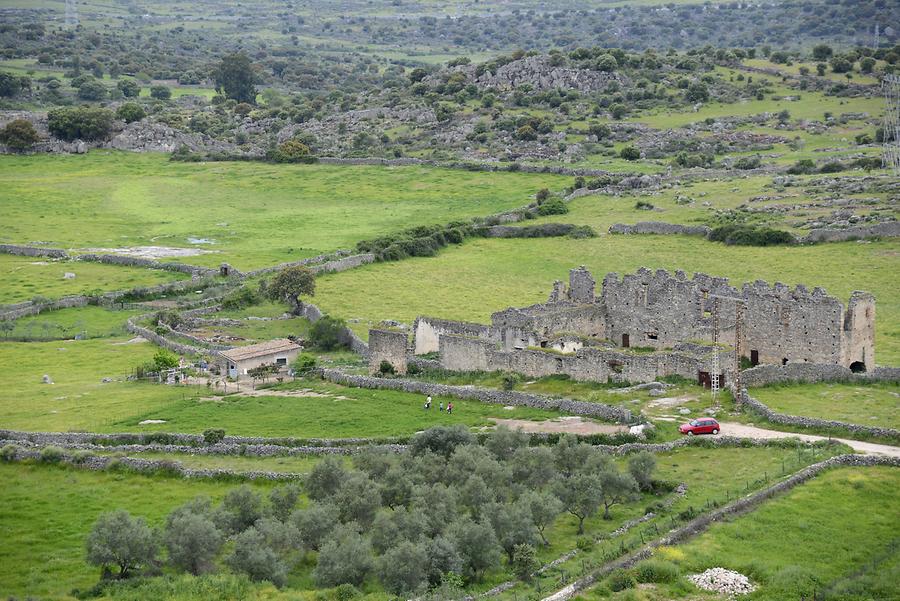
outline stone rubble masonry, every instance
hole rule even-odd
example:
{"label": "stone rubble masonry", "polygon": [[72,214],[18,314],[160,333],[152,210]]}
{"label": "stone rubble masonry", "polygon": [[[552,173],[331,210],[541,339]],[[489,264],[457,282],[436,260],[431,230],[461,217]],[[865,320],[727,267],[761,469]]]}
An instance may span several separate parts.
{"label": "stone rubble masonry", "polygon": [[8,244],[0,244],[0,253],[7,254],[36,257],[46,257],[58,259],[70,259],[74,260],[164,270],[184,273],[189,275],[206,276],[218,274],[218,270],[204,267],[174,262],[162,262],[150,259],[111,254],[89,254],[70,255],[67,251],[60,249]]}
{"label": "stone rubble masonry", "polygon": [[810,383],[852,381],[861,382],[884,381],[900,381],[900,367],[877,367],[872,371],[864,373],[854,373],[848,368],[840,365],[826,364],[810,364],[790,363],[786,365],[760,365],[741,372],[742,384],[749,388],[761,387],[772,384],[787,383]]}
{"label": "stone rubble masonry", "polygon": [[48,248],[7,244],[0,244],[0,253],[24,256],[35,257],[64,258],[70,257],[65,250],[52,248]]}
{"label": "stone rubble masonry", "polygon": [[651,556],[654,549],[661,546],[669,546],[683,542],[705,531],[714,523],[746,513],[770,498],[788,491],[827,470],[842,467],[860,467],[883,466],[900,467],[900,458],[866,455],[839,455],[807,467],[795,474],[762,490],[739,499],[721,508],[705,513],[686,524],[651,542],[625,557],[607,563],[588,575],[565,587],[556,593],[545,597],[542,601],[566,601],[618,569],[628,569]]}
{"label": "stone rubble masonry", "polygon": [[405,332],[371,329],[369,333],[369,372],[371,376],[380,372],[381,363],[386,362],[392,366],[395,374],[404,376],[407,372],[407,355],[408,337]]}
{"label": "stone rubble masonry", "polygon": [[252,277],[277,272],[288,268],[302,266],[309,267],[315,274],[343,271],[374,262],[374,255],[367,253],[354,255],[348,250],[341,250],[292,262],[284,263],[251,271],[245,275]]}
{"label": "stone rubble masonry", "polygon": [[[726,279],[697,273],[689,280],[682,270],[674,273],[644,268],[620,278],[615,272],[605,275],[599,299],[595,295],[595,280],[583,266],[570,271],[568,287],[556,281],[547,302],[522,308],[509,308],[492,314],[490,327],[424,318],[417,320],[415,353],[433,352],[436,338],[443,368],[460,371],[511,370],[533,377],[564,373],[581,380],[646,382],[673,374],[692,379],[708,369],[713,335],[713,311],[718,311],[720,345],[734,346],[737,307],[743,307],[742,344],[746,355],[763,364],[804,363],[830,364],[871,371],[875,367],[874,346],[875,301],[870,293],[855,291],[846,306],[817,286],[811,293],[803,284],[792,289],[780,282],[772,286],[761,280],[735,288]],[[650,347],[655,352],[647,353],[584,347],[571,354],[553,354],[532,348],[549,349],[556,336],[578,336],[585,340],[608,341],[623,347]]]}
{"label": "stone rubble masonry", "polygon": [[627,235],[636,234],[667,235],[694,235],[705,236],[711,231],[709,227],[700,225],[696,226],[673,224],[662,222],[640,222],[633,224],[613,224],[609,229],[609,234],[623,234]]}
{"label": "stone rubble masonry", "polygon": [[890,221],[869,225],[863,225],[855,226],[844,229],[814,229],[801,239],[802,243],[825,242],[833,242],[857,239],[866,239],[882,237],[900,237],[900,222],[896,221]]}
{"label": "stone rubble masonry", "polygon": [[395,378],[380,378],[368,376],[352,375],[336,369],[322,369],[321,374],[323,379],[337,384],[359,388],[382,389],[396,390],[429,396],[442,396],[508,406],[524,406],[547,410],[554,410],[573,415],[578,415],[626,424],[635,422],[635,417],[629,410],[600,403],[576,401],[564,398],[555,398],[514,391],[508,391],[468,386],[458,386],[432,383],[409,379]]}
{"label": "stone rubble masonry", "polygon": [[[414,351],[416,356],[439,351],[438,339],[442,335],[452,335],[491,339],[494,335],[490,326],[480,324],[447,320],[432,317],[420,316],[415,321],[413,325],[415,347]],[[499,337],[494,337],[494,341],[499,343]]]}
{"label": "stone rubble masonry", "polygon": [[151,342],[156,345],[170,350],[180,355],[201,356],[214,354],[211,349],[195,346],[169,339],[164,336],[159,334],[154,331],[139,325],[135,322],[148,317],[152,314],[145,314],[130,318],[126,321],[125,326],[126,330]]}

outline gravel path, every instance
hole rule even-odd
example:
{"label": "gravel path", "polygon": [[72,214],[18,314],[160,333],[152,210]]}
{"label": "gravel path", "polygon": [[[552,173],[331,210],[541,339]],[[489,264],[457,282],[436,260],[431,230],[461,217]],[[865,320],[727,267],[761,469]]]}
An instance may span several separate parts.
{"label": "gravel path", "polygon": [[[744,424],[737,423],[721,422],[722,434],[753,439],[767,439],[795,437],[808,442],[827,440],[828,437],[770,430]],[[840,438],[830,438],[847,445],[855,450],[865,454],[875,454],[896,457],[900,457],[900,447]]]}

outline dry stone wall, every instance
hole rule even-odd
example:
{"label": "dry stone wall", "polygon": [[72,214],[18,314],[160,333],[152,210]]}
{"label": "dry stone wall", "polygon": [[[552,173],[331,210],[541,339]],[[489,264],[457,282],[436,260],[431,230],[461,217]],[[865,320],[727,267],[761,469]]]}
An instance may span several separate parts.
{"label": "dry stone wall", "polygon": [[750,388],[782,383],[808,383],[854,381],[860,382],[883,381],[900,381],[900,367],[878,367],[868,373],[854,373],[849,369],[841,365],[825,364],[790,364],[784,365],[761,365],[741,371],[742,384]]}
{"label": "dry stone wall", "polygon": [[555,410],[574,415],[579,415],[622,423],[632,423],[636,417],[628,410],[599,403],[577,401],[563,398],[555,398],[513,391],[507,391],[474,387],[446,385],[401,378],[380,378],[347,374],[339,370],[331,369],[323,369],[320,373],[325,380],[347,386],[362,388],[397,390],[429,396],[442,396],[502,405],[523,406],[548,410]]}
{"label": "dry stone wall", "polygon": [[827,470],[840,467],[862,467],[883,466],[900,467],[900,459],[892,457],[852,455],[840,455],[807,467],[786,479],[762,490],[740,499],[726,506],[704,514],[659,539],[651,542],[625,557],[605,564],[587,576],[543,599],[543,601],[567,601],[616,570],[630,568],[639,562],[650,557],[654,549],[661,546],[670,546],[684,541],[705,531],[714,523],[748,512],[763,502],[775,496],[786,492]]}
{"label": "dry stone wall", "polygon": [[749,395],[746,389],[742,389],[738,399],[742,405],[773,423],[810,428],[823,428],[844,430],[852,434],[860,434],[878,437],[893,438],[900,437],[900,430],[855,424],[833,420],[784,414],[772,410],[768,406]]}
{"label": "dry stone wall", "polygon": [[369,331],[369,374],[375,374],[380,372],[382,363],[387,362],[393,369],[393,373],[404,376],[407,372],[407,352],[408,338],[405,332],[373,329]]}
{"label": "dry stone wall", "polygon": [[633,224],[613,224],[609,229],[609,234],[623,234],[627,235],[634,234],[669,235],[694,235],[705,236],[711,231],[709,227],[700,225],[696,226],[673,224],[662,222],[640,222]]}

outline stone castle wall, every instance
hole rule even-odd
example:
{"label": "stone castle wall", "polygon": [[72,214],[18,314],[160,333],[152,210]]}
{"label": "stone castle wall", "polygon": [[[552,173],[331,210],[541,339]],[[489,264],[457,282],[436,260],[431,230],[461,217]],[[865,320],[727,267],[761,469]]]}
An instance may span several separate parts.
{"label": "stone castle wall", "polygon": [[439,351],[439,336],[444,335],[454,335],[481,338],[487,340],[499,341],[499,336],[487,325],[465,322],[446,320],[430,317],[420,316],[415,321],[413,326],[415,347],[414,351],[416,356]]}
{"label": "stone castle wall", "polygon": [[702,359],[687,353],[676,352],[656,353],[635,353],[606,349],[586,347],[567,354],[537,350],[521,350],[505,351],[498,348],[496,343],[481,339],[447,335],[441,335],[440,340],[441,367],[447,370],[477,372],[508,371],[534,378],[556,375],[567,375],[578,381],[613,382],[648,382],[667,376],[676,375],[691,379],[696,378],[703,365]]}
{"label": "stone castle wall", "polygon": [[406,333],[386,330],[376,330],[369,330],[369,374],[379,373],[382,362],[386,361],[392,366],[395,374],[404,375],[407,371],[407,352],[408,338]]}

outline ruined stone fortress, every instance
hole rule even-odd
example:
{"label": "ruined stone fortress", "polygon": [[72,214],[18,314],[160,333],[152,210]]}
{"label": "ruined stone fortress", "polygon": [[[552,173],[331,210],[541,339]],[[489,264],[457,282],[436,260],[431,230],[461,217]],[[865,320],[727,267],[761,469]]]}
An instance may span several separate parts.
{"label": "ruined stone fortress", "polygon": [[[725,279],[698,273],[688,280],[684,272],[652,271],[644,268],[620,278],[615,272],[606,275],[598,298],[594,278],[583,266],[570,271],[568,286],[557,280],[546,303],[494,312],[490,326],[420,316],[414,324],[414,355],[438,353],[442,368],[457,371],[508,371],[536,377],[563,373],[577,380],[647,382],[673,374],[708,384],[715,353],[720,367],[720,383],[733,376],[734,346],[738,335],[740,354],[753,364],[807,363],[841,365],[859,373],[874,368],[875,299],[870,293],[854,291],[846,308],[822,289],[755,282],[735,289]],[[375,372],[382,361],[389,361],[400,374],[406,371],[408,339],[405,332],[373,330],[370,335],[371,367]]]}

